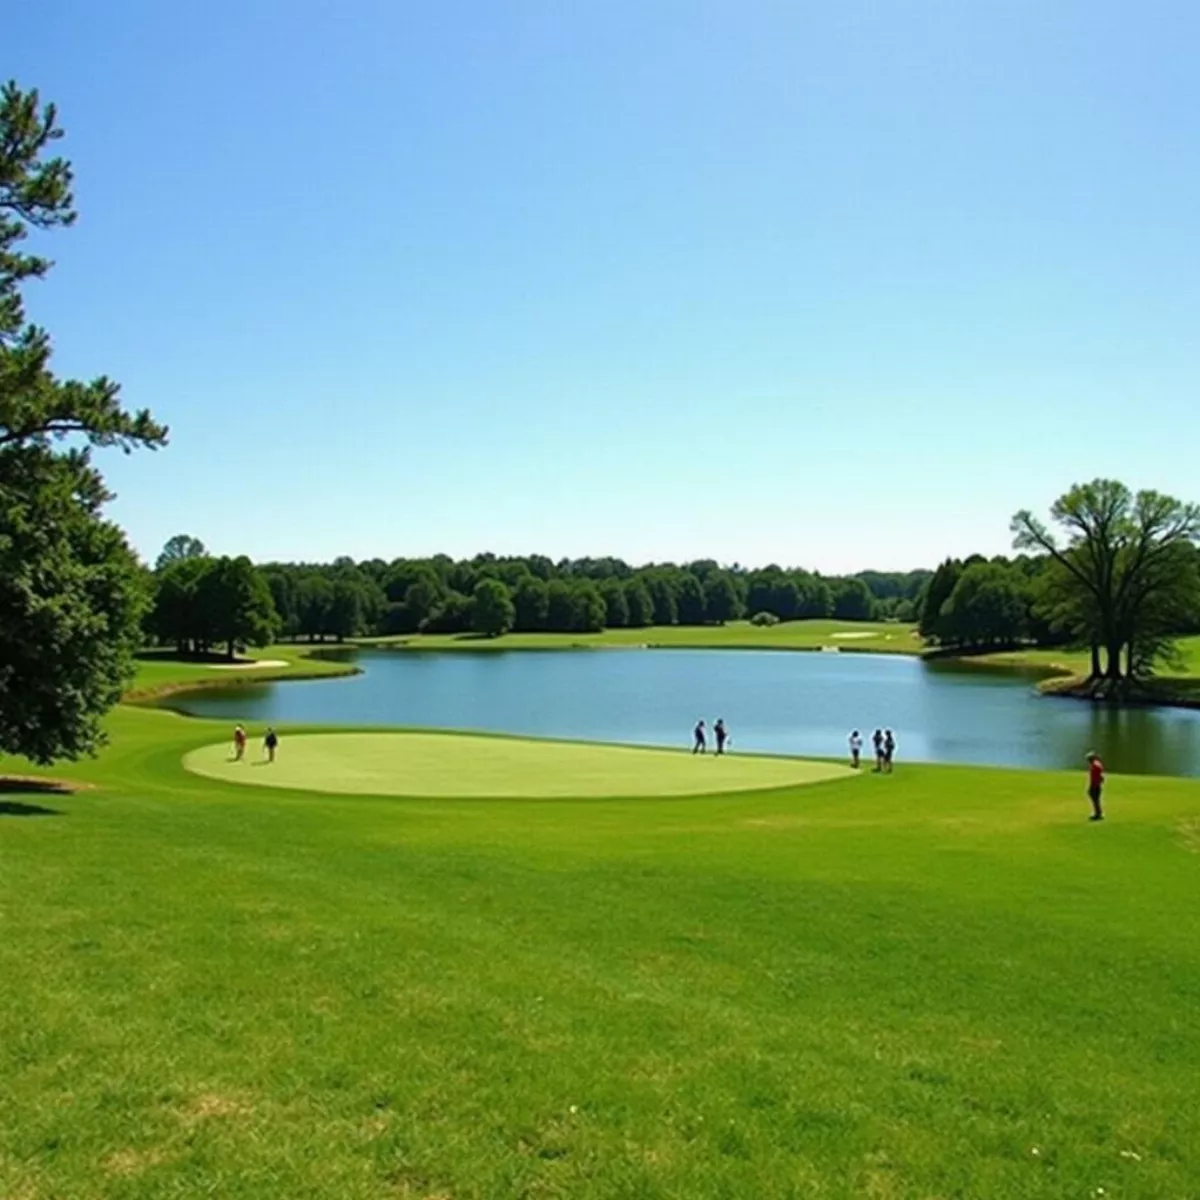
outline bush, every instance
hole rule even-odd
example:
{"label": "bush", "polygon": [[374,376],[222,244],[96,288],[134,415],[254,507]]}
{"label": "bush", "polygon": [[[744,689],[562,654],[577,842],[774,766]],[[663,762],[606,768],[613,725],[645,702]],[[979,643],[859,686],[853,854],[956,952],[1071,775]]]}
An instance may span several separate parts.
{"label": "bush", "polygon": [[778,625],[780,621],[779,617],[772,612],[765,611],[761,611],[754,614],[750,619],[750,624],[765,627]]}

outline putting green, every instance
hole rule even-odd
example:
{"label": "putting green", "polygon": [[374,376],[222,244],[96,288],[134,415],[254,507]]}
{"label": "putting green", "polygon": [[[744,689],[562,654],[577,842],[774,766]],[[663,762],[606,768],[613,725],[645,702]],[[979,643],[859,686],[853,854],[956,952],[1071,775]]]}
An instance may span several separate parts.
{"label": "putting green", "polygon": [[786,758],[693,756],[687,752],[452,734],[388,733],[305,734],[282,739],[276,763],[261,762],[257,747],[241,762],[232,761],[228,744],[211,745],[186,754],[184,764],[189,771],[228,782],[334,793],[419,796],[521,798],[697,795],[805,784],[852,775],[848,767]]}

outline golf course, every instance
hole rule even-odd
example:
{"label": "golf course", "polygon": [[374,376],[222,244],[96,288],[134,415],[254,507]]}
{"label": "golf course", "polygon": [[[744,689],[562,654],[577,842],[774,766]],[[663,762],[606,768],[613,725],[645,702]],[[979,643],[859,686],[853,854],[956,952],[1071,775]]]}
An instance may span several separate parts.
{"label": "golf course", "polygon": [[0,1079],[0,1191],[6,1198],[308,1195],[314,1197],[1187,1196],[1200,1176],[1200,1119],[1192,1102],[1199,1065],[1200,936],[1194,910],[1200,855],[1200,783],[1156,777],[1114,777],[1106,823],[1087,823],[1082,775],[903,765],[890,777],[833,764],[406,731],[282,729],[278,761],[266,764],[257,727],[243,762],[232,761],[228,726],[124,704],[109,717],[110,744],[97,759],[42,772],[9,760],[0,810]]}
{"label": "golf course", "polygon": [[0,97],[0,1200],[1200,1200],[1200,498],[1187,448],[1200,438],[1194,271],[1200,172],[1191,122],[1200,8],[1068,5],[487,5],[114,3],[9,6]]}

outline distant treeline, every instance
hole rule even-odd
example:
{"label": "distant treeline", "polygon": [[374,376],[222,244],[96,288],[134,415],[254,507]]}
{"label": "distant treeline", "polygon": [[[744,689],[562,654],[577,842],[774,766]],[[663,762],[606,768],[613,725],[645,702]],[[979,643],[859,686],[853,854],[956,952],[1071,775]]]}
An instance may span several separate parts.
{"label": "distant treeline", "polygon": [[329,564],[267,564],[257,568],[247,559],[211,558],[195,538],[173,537],[160,557],[154,579],[155,598],[147,629],[155,639],[194,651],[261,643],[272,638],[322,640],[421,633],[594,632],[605,628],[716,624],[747,617],[763,623],[811,618],[916,620],[929,571],[894,573],[867,571],[848,577],[826,577],[808,571],[771,566],[759,569],[725,568],[712,561],[634,567],[616,558],[553,561],[545,556],[505,557],[483,554],[461,561],[441,555],[423,559],[353,561],[343,557]]}
{"label": "distant treeline", "polygon": [[[161,555],[152,582],[154,598],[146,629],[153,639],[194,652],[264,644],[276,638],[317,641],[424,633],[595,632],[607,628],[716,624],[746,618],[761,624],[814,618],[915,621],[927,641],[951,651],[977,652],[1026,645],[1055,646],[1088,641],[1087,611],[1063,592],[1062,565],[1047,555],[945,560],[935,571],[867,572],[833,578],[800,569],[723,567],[712,561],[634,567],[615,557],[553,561],[545,556],[399,559],[357,562],[345,557],[328,564],[252,564],[248,558],[213,558],[195,538],[173,537]],[[1200,629],[1200,601],[1179,604],[1157,628],[1168,636]],[[1185,543],[1176,552],[1200,560],[1200,551]],[[1199,573],[1183,563],[1179,579]]]}

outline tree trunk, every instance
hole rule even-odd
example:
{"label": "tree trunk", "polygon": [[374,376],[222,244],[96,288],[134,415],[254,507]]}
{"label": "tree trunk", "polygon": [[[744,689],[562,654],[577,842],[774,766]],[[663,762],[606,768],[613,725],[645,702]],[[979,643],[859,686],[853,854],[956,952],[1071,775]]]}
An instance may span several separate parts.
{"label": "tree trunk", "polygon": [[1106,677],[1114,681],[1119,681],[1121,677],[1121,655],[1122,643],[1118,638],[1107,643],[1107,668]]}
{"label": "tree trunk", "polygon": [[235,644],[233,640],[230,640],[227,645],[227,658],[231,663],[234,659],[235,655]]}
{"label": "tree trunk", "polygon": [[1098,680],[1102,675],[1102,669],[1100,653],[1100,644],[1096,641],[1091,642],[1091,665],[1090,680]]}

